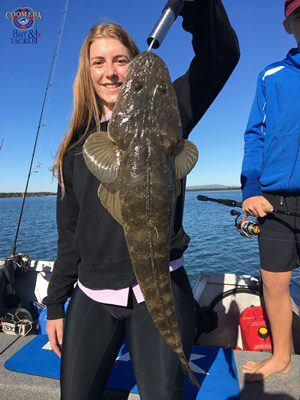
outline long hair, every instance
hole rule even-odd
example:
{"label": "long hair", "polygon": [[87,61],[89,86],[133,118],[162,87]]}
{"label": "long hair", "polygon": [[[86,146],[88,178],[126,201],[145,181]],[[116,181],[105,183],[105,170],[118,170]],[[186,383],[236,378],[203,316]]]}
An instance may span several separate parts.
{"label": "long hair", "polygon": [[115,23],[102,23],[92,27],[82,45],[80,53],[78,70],[73,85],[73,112],[69,128],[61,143],[52,169],[53,174],[57,176],[62,189],[62,196],[64,193],[64,184],[62,168],[64,156],[69,149],[83,140],[91,128],[100,130],[100,123],[103,112],[103,106],[102,99],[97,95],[93,86],[90,74],[90,65],[89,58],[91,45],[96,39],[107,38],[113,38],[119,40],[129,51],[130,56],[134,58],[140,51],[133,40],[123,27]]}

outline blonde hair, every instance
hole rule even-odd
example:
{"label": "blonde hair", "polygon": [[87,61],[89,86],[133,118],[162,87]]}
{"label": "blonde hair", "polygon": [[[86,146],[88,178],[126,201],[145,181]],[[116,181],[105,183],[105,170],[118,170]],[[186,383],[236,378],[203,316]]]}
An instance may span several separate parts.
{"label": "blonde hair", "polygon": [[64,194],[64,183],[62,169],[63,159],[67,151],[83,140],[91,128],[95,128],[96,130],[100,130],[100,123],[103,112],[103,106],[101,98],[97,95],[92,84],[90,73],[90,64],[89,60],[90,46],[96,39],[107,38],[113,38],[119,40],[129,51],[130,56],[134,58],[140,51],[133,40],[123,27],[115,23],[102,23],[92,27],[82,45],[79,60],[79,64],[77,74],[74,81],[73,88],[73,96],[74,100],[72,117],[70,122],[70,126],[60,145],[52,170],[54,175],[56,175],[62,188],[62,194]]}

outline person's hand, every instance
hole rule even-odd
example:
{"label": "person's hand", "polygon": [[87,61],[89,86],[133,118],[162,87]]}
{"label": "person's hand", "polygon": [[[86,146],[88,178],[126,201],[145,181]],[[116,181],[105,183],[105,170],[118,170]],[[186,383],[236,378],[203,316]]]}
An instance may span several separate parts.
{"label": "person's hand", "polygon": [[269,202],[267,199],[262,196],[254,196],[244,200],[243,205],[243,211],[248,215],[258,217],[265,217],[268,213],[273,211],[273,207]]}
{"label": "person's hand", "polygon": [[51,320],[47,320],[46,329],[50,343],[51,346],[53,350],[58,356],[59,357],[61,357],[61,350],[63,339],[63,332],[64,318],[60,318],[60,319]]}

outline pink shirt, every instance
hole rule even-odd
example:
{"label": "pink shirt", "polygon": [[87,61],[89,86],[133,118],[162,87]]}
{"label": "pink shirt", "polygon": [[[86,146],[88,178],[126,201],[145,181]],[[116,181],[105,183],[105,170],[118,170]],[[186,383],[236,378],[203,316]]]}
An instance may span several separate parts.
{"label": "pink shirt", "polygon": [[[98,302],[107,304],[123,306],[127,306],[128,304],[129,287],[117,290],[105,289],[100,290],[90,289],[81,284],[78,280],[78,286],[87,296],[93,300]],[[138,303],[144,302],[144,298],[139,285],[137,283],[131,286]],[[183,256],[179,259],[171,261],[169,266],[170,272],[172,272],[179,268],[183,266],[184,262]]]}

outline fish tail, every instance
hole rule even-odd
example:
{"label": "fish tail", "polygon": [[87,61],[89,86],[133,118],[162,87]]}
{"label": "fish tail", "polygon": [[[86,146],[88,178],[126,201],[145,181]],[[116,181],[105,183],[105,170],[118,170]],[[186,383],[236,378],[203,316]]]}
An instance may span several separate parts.
{"label": "fish tail", "polygon": [[179,358],[185,373],[186,373],[188,377],[192,384],[196,386],[198,388],[200,388],[199,381],[198,383],[197,379],[194,374],[184,353],[181,351],[179,352],[177,352]]}
{"label": "fish tail", "polygon": [[[180,332],[178,327],[173,304],[171,291],[169,292],[171,296],[170,297],[166,296],[166,291],[161,291],[161,287],[159,285],[157,288],[157,297],[160,298],[161,302],[163,305],[162,309],[164,316],[164,320],[167,324],[168,328],[164,329],[155,322],[159,330],[171,348],[175,351],[184,371],[188,376],[192,384],[199,388],[199,384],[194,374],[184,353],[181,338]],[[155,266],[156,260],[153,250],[153,244],[150,247],[151,260],[151,264]],[[149,238],[150,243],[152,244],[152,238]],[[152,319],[154,314],[151,311]]]}

